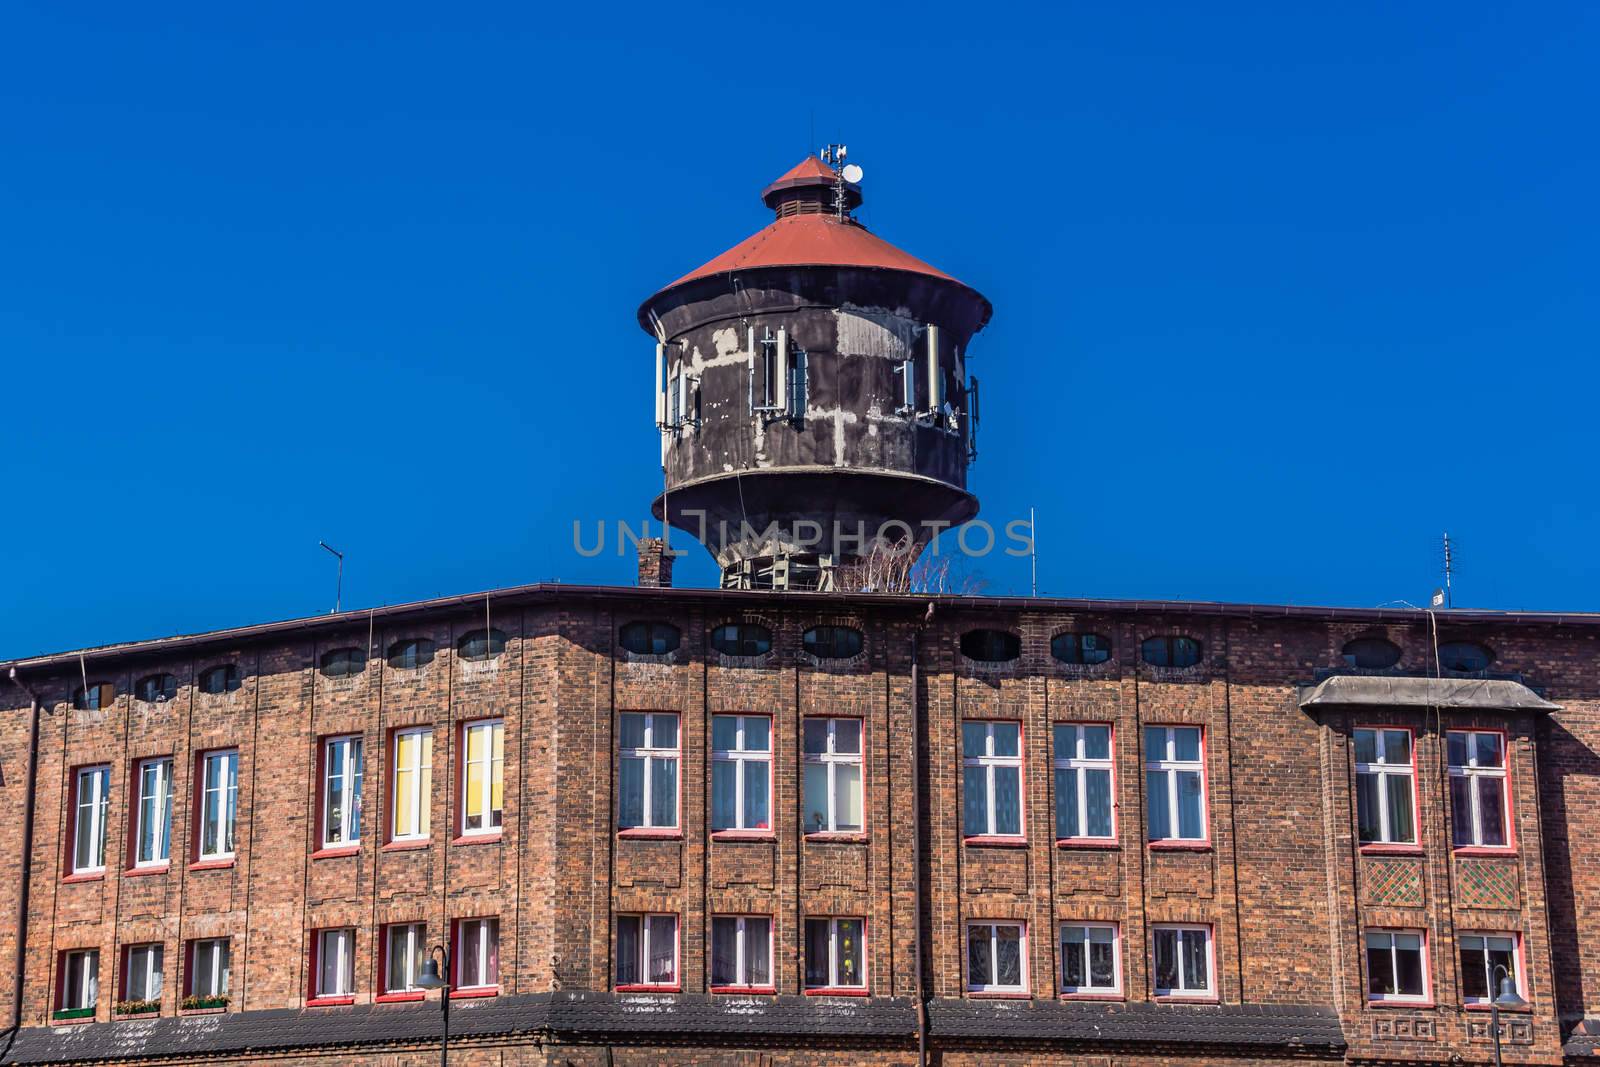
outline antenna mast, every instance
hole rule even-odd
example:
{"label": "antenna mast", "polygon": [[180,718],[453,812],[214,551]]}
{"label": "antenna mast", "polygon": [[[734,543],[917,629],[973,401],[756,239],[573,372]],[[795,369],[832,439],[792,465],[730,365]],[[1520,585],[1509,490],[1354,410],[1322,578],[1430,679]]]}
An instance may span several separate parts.
{"label": "antenna mast", "polygon": [[336,581],[336,597],[335,606],[331,613],[335,614],[339,613],[342,596],[342,573],[344,558],[344,554],[333,548],[324,541],[319,541],[319,546],[336,556],[338,561],[338,567]]}
{"label": "antenna mast", "polygon": [[1445,605],[1447,609],[1453,607],[1452,592],[1451,588],[1453,567],[1453,551],[1448,532],[1444,532],[1443,537],[1443,558]]}

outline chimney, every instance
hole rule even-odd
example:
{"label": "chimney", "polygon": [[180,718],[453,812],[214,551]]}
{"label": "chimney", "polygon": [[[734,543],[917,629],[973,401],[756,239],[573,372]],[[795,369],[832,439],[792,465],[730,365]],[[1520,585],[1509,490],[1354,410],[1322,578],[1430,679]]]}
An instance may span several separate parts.
{"label": "chimney", "polygon": [[672,574],[673,556],[669,554],[663,540],[658,538],[640,538],[637,543],[639,556],[637,585],[641,587],[660,588],[670,588],[672,584]]}

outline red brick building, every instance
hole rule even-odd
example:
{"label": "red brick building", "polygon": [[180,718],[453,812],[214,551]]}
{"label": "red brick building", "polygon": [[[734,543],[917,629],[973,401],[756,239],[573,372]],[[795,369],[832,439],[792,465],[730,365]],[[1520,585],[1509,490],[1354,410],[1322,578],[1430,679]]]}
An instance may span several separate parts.
{"label": "red brick building", "polygon": [[1600,831],[1600,616],[847,593],[845,588],[907,588],[839,528],[901,524],[912,546],[977,512],[967,481],[979,414],[967,347],[992,310],[976,291],[871,235],[852,218],[860,173],[808,161],[765,189],[769,227],[648,299],[639,316],[655,343],[655,414],[667,484],[655,514],[700,534],[723,568],[721,590],[673,590],[657,544],[646,546],[637,589],[542,585],[0,663],[0,946],[8,1020],[0,1063],[127,1062],[434,1063],[448,1022],[453,1062],[524,1064],[1071,1064],[1490,1063],[1490,1000],[1504,991],[1504,1061],[1552,1064],[1600,1059],[1600,867],[1584,851]]}
{"label": "red brick building", "polygon": [[1506,965],[1528,1009],[1508,1013],[1507,1062],[1556,1063],[1585,1058],[1584,1016],[1599,1015],[1598,880],[1581,850],[1600,817],[1600,617],[540,586],[17,662],[4,701],[5,892],[29,914],[0,944],[20,980],[6,1062],[327,1055],[421,1064],[437,1054],[440,1006],[413,988],[422,952],[451,945],[454,1046],[468,1062],[917,1062],[919,1043],[937,1063],[1486,1062],[1485,966]]}

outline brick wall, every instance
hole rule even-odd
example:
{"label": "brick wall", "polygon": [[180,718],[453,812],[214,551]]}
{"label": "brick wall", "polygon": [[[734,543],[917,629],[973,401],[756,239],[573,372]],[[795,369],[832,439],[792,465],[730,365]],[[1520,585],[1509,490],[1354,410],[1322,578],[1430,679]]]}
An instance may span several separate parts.
{"label": "brick wall", "polygon": [[[1055,927],[1068,919],[1118,924],[1125,999],[1151,1000],[1150,933],[1156,923],[1203,924],[1212,930],[1217,999],[1224,1004],[1317,1004],[1337,1006],[1354,1056],[1414,1060],[1482,1057],[1481,1019],[1460,1007],[1459,930],[1516,930],[1523,939],[1530,1028],[1509,1062],[1560,1062],[1561,1021],[1600,1013],[1600,870],[1584,846],[1600,826],[1600,648],[1578,628],[1519,626],[1471,634],[1497,651],[1495,670],[1520,673],[1564,708],[1554,716],[1444,716],[1444,726],[1498,726],[1510,731],[1516,849],[1499,858],[1452,855],[1437,722],[1418,709],[1306,714],[1295,686],[1336,665],[1346,639],[1380,632],[1405,650],[1401,668],[1421,669],[1432,645],[1425,626],[1067,611],[977,612],[946,603],[926,625],[919,610],[864,606],[857,614],[821,614],[800,598],[724,600],[618,596],[602,601],[487,605],[492,625],[507,634],[506,652],[486,663],[461,660],[455,642],[484,623],[484,604],[379,625],[310,630],[297,640],[212,648],[193,658],[133,658],[91,673],[117,683],[117,701],[102,712],[70,709],[76,672],[31,679],[51,705],[42,719],[23,1024],[48,1023],[62,950],[101,949],[100,1021],[121,993],[112,965],[126,945],[157,940],[167,951],[162,1015],[178,1013],[187,941],[216,935],[233,938],[232,1011],[302,1006],[313,932],[344,925],[357,929],[356,1002],[378,995],[378,943],[386,923],[424,921],[434,941],[457,919],[498,915],[503,993],[611,988],[616,915],[666,911],[680,916],[681,989],[706,992],[710,917],[720,914],[771,915],[777,992],[804,992],[803,921],[809,915],[861,916],[867,921],[867,992],[883,997],[916,993],[915,941],[926,940],[928,996],[967,998],[965,923],[977,919],[1028,924],[1027,994],[1054,1000],[1060,966]],[[1422,845],[1413,856],[1368,856],[1356,845],[1350,730],[1379,722],[1415,729]],[[680,716],[680,833],[643,839],[616,833],[617,715],[638,710]],[[732,841],[709,833],[710,717],[723,712],[773,717],[772,832]],[[802,831],[800,723],[810,716],[854,716],[864,721],[865,833],[846,839],[810,839]],[[1052,725],[1106,722],[1114,727],[1116,838],[1106,847],[1059,846],[1053,829]],[[1143,727],[1187,724],[1204,729],[1208,833],[1202,846],[1168,851],[1146,847]],[[1025,836],[1014,842],[968,842],[963,835],[962,723],[1019,722],[1023,736]],[[1361,933],[1369,925],[1428,930],[1433,1005],[1402,1010],[1367,1007]],[[317,767],[322,740],[350,733],[364,740],[363,841],[355,852],[319,856]],[[461,724],[490,716],[505,721],[503,832],[486,840],[459,836]],[[223,746],[239,750],[239,831],[231,864],[195,865],[192,804],[198,755]],[[128,795],[136,761],[161,754],[174,757],[173,863],[164,872],[130,872]],[[416,848],[386,841],[395,729],[433,727],[432,839]],[[68,878],[64,849],[73,769],[96,763],[112,767],[107,872],[97,879]],[[0,917],[14,911],[28,730],[25,700],[13,686],[2,699]],[[816,661],[801,651],[801,633],[818,622],[855,626],[866,636],[863,654],[848,662]],[[707,645],[710,629],[727,621],[757,621],[774,632],[773,652],[747,660],[723,657]],[[630,655],[616,647],[617,627],[641,617],[678,625],[683,644],[665,656]],[[1024,656],[1010,664],[976,664],[958,651],[959,633],[981,625],[1020,635]],[[1193,668],[1151,668],[1137,655],[1142,638],[1176,632],[1199,639],[1205,654]],[[1082,667],[1051,658],[1050,637],[1065,631],[1102,633],[1114,642],[1110,662]],[[390,667],[383,654],[395,641],[421,636],[438,647],[431,664],[413,670]],[[129,696],[136,678],[161,670],[179,677],[177,698],[150,706]],[[366,670],[335,680],[316,669],[326,650],[368,648]],[[241,667],[238,691],[208,696],[194,685],[201,670],[225,661]],[[1127,1057],[1018,1055],[1015,1062],[1121,1064]],[[923,732],[915,733],[910,653],[918,635]],[[572,1047],[538,1062],[596,1063],[594,1047]],[[944,1048],[944,1064],[1012,1061]],[[738,1062],[784,1064],[784,1053],[751,1052]],[[613,1053],[615,1063],[656,1062],[638,1049]],[[0,954],[16,952],[9,922],[0,921]],[[871,1062],[908,1062],[905,1051],[888,1049]],[[920,817],[922,867],[913,860]]]}

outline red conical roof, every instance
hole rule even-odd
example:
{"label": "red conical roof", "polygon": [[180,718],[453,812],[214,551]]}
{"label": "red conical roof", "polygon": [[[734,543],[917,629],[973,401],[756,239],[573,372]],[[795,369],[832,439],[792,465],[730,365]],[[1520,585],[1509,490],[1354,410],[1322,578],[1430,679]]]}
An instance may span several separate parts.
{"label": "red conical roof", "polygon": [[837,172],[823,162],[818,157],[809,155],[798,164],[779,178],[773,184],[779,183],[796,179],[821,177],[831,181],[837,179]]}

